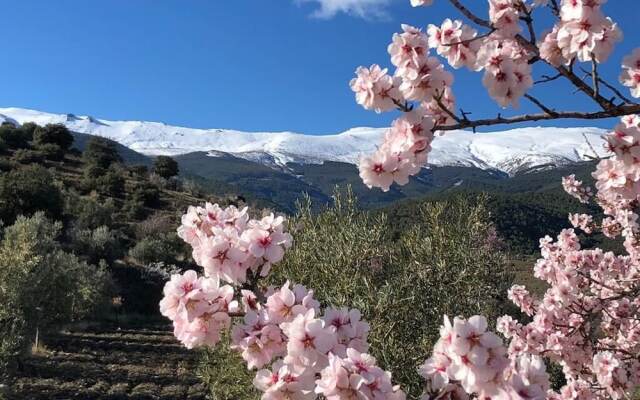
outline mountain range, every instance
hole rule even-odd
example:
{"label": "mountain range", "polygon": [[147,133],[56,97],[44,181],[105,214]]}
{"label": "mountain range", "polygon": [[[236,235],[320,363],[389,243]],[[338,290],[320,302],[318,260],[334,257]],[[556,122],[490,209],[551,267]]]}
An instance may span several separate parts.
{"label": "mountain range", "polygon": [[560,169],[604,154],[602,136],[606,131],[596,128],[565,128],[533,127],[486,133],[474,133],[466,131],[451,131],[434,139],[429,165],[405,187],[395,187],[388,193],[367,190],[360,182],[355,164],[361,156],[372,153],[380,143],[386,128],[353,128],[338,134],[312,135],[290,132],[247,132],[225,129],[199,129],[178,127],[156,122],[134,121],[113,121],[72,114],[57,114],[19,108],[0,108],[0,122],[22,123],[33,122],[39,124],[62,123],[75,133],[81,147],[88,134],[113,140],[128,149],[125,159],[133,163],[150,163],[149,156],[170,155],[177,159],[184,174],[213,189],[235,191],[263,199],[282,209],[291,210],[303,192],[320,204],[328,201],[335,185],[352,185],[356,193],[364,204],[373,206],[459,187],[491,188],[497,185],[503,187],[541,170]]}

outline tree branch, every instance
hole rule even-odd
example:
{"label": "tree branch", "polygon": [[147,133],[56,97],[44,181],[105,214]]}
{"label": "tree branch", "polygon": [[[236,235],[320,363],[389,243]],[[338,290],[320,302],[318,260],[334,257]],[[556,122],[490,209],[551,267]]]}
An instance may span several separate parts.
{"label": "tree branch", "polygon": [[479,40],[485,38],[489,36],[497,30],[493,27],[490,31],[484,34],[475,37],[470,39],[464,40],[457,42],[445,44],[442,45],[446,47],[447,47],[459,45],[463,45],[465,46],[477,40]]}
{"label": "tree branch", "polygon": [[491,119],[471,120],[462,120],[456,124],[439,126],[434,127],[433,131],[447,131],[485,126],[504,125],[535,121],[565,119],[575,119],[592,120],[610,118],[640,113],[640,105],[623,105],[596,112],[579,112],[575,111],[557,112],[550,114],[546,112],[537,114],[528,114],[507,118],[500,116]]}
{"label": "tree branch", "polygon": [[481,18],[477,16],[466,7],[458,0],[449,0],[450,3],[456,8],[466,17],[470,20],[479,25],[491,29],[495,29],[489,21]]}
{"label": "tree branch", "polygon": [[[629,104],[637,104],[637,103],[631,100],[620,92],[617,88],[600,77],[598,77],[600,83],[606,87],[610,90],[619,98],[623,101]],[[589,72],[583,68],[581,66],[581,69],[584,73],[589,74]]]}
{"label": "tree branch", "polygon": [[591,74],[592,78],[593,90],[595,96],[598,96],[600,91],[599,89],[599,85],[600,79],[598,75],[598,71],[597,62],[593,53],[592,54],[592,70]]}
{"label": "tree branch", "polygon": [[547,114],[553,116],[557,115],[557,113],[553,110],[544,105],[543,103],[531,95],[525,93],[524,97],[526,98],[536,105],[541,109]]}
{"label": "tree branch", "polygon": [[539,84],[548,82],[553,81],[563,76],[563,75],[559,73],[553,76],[543,75],[541,80],[534,81],[534,84]]}

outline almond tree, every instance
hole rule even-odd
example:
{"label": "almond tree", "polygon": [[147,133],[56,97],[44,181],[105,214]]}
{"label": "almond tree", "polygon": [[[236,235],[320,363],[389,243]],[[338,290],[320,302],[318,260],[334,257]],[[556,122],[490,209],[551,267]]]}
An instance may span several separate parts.
{"label": "almond tree", "polygon": [[[535,276],[549,284],[542,298],[535,298],[524,287],[516,285],[509,290],[509,297],[528,318],[523,322],[506,315],[497,320],[498,335],[487,330],[487,319],[481,316],[444,318],[439,341],[419,371],[425,378],[424,399],[466,398],[499,399],[605,399],[631,398],[640,384],[640,230],[637,211],[640,187],[640,105],[629,98],[640,98],[640,48],[624,59],[619,81],[631,94],[602,78],[598,66],[606,61],[622,34],[619,27],[601,11],[604,0],[489,0],[488,20],[477,15],[458,0],[448,0],[472,26],[450,19],[425,31],[404,24],[388,48],[395,74],[377,65],[358,69],[351,85],[359,105],[377,112],[399,109],[403,113],[390,127],[379,150],[360,161],[360,174],[365,184],[387,190],[394,182],[403,185],[426,164],[433,139],[451,130],[542,120],[624,118],[606,138],[610,156],[599,161],[595,174],[595,191],[570,176],[561,182],[568,193],[583,202],[596,202],[606,215],[600,222],[585,214],[569,215],[570,224],[588,234],[599,231],[611,239],[623,239],[625,254],[619,255],[599,249],[582,249],[574,229],[563,230],[555,240],[547,236],[540,241],[541,255],[534,268]],[[255,282],[282,259],[292,240],[281,217],[250,220],[246,210],[208,205],[190,208],[179,229],[180,236],[193,247],[194,260],[204,269],[204,277],[193,271],[173,276],[166,288],[160,311],[173,321],[176,335],[187,347],[214,346],[237,317],[231,332],[233,348],[240,352],[250,369],[258,370],[253,384],[264,393],[262,399],[402,399],[406,396],[368,353],[367,326],[357,310],[321,308],[310,289],[287,282],[281,287],[262,293]],[[483,73],[482,82],[500,107],[517,106],[523,98],[539,107],[541,113],[473,120],[466,111],[456,110],[452,75],[436,56],[429,56],[431,48],[454,69],[465,67]],[[555,110],[527,92],[535,84],[543,84],[564,78],[595,103],[599,111]],[[560,364],[567,382],[558,392],[551,389],[546,367],[550,363]],[[546,9],[555,16],[555,25],[539,39],[533,17]],[[534,79],[533,68],[544,63],[557,73]],[[410,0],[414,6],[429,6],[434,0]]]}

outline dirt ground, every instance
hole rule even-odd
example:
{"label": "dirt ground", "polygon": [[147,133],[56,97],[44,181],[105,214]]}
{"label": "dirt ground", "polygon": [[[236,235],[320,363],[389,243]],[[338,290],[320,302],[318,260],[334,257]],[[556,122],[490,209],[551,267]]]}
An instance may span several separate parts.
{"label": "dirt ground", "polygon": [[204,400],[206,391],[204,386],[196,376],[197,354],[180,346],[173,337],[169,325],[120,328],[112,327],[98,327],[69,330],[44,338],[44,348],[26,360],[11,388],[9,399],[22,400],[61,400],[65,399],[88,400]]}

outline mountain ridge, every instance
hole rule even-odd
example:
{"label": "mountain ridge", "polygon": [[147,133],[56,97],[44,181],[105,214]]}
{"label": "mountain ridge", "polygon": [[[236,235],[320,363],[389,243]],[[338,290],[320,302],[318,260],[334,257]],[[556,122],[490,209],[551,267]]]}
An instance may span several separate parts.
{"label": "mountain ridge", "polygon": [[[380,142],[387,128],[352,128],[342,133],[329,135],[308,135],[292,132],[245,132],[228,129],[201,129],[172,126],[159,122],[133,121],[113,121],[72,114],[56,114],[21,108],[0,108],[0,122],[6,121],[16,123],[34,122],[41,125],[49,123],[62,123],[72,131],[84,134],[106,137],[140,153],[151,156],[162,155],[178,156],[196,152],[206,152],[213,158],[227,154],[276,169],[287,170],[287,164],[321,164],[328,161],[356,164],[360,156],[372,153]],[[486,133],[474,133],[466,131],[451,131],[435,139],[429,161],[431,166],[458,166],[479,168],[485,170],[493,169],[512,175],[524,170],[548,164],[558,166],[586,160],[595,155],[593,149],[601,149],[605,130],[597,128],[554,128],[533,127]],[[599,155],[604,155],[604,150],[598,151]]]}

